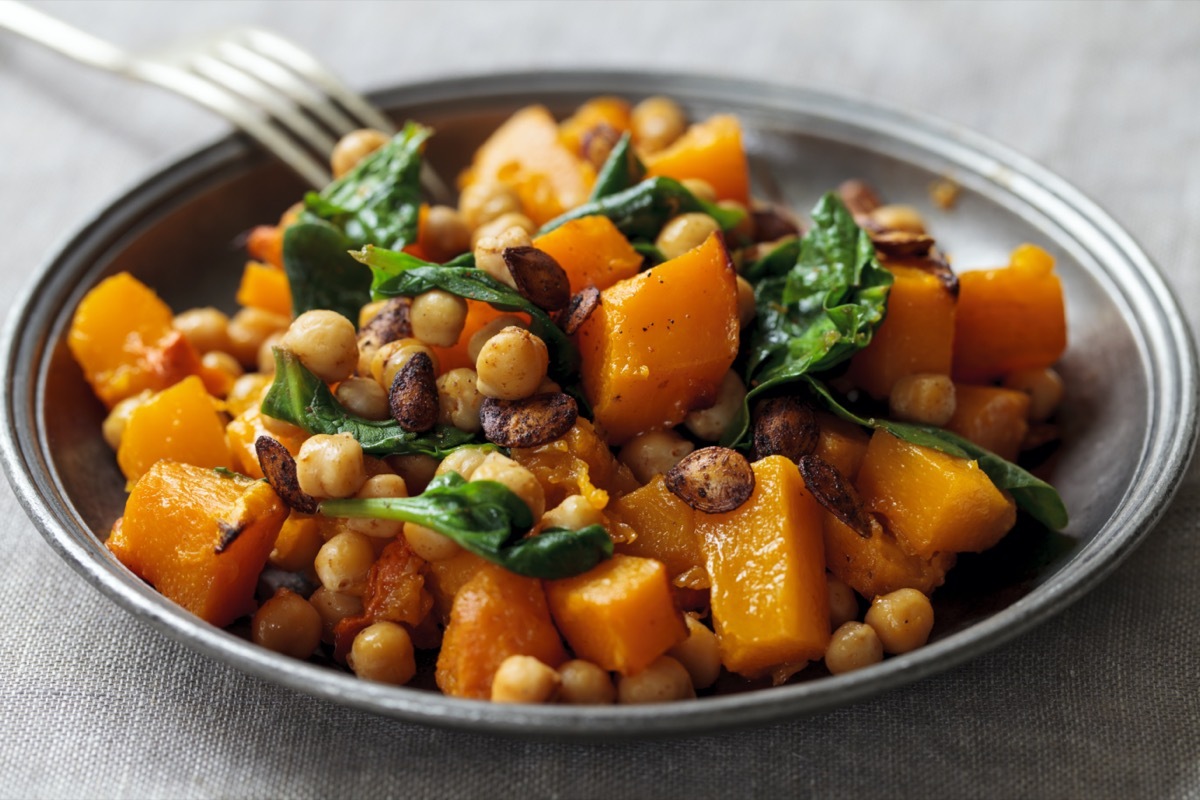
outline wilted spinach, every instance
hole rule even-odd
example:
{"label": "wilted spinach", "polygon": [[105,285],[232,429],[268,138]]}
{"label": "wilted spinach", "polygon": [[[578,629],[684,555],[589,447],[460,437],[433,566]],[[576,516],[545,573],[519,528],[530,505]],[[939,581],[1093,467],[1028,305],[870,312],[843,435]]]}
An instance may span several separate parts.
{"label": "wilted spinach", "polygon": [[628,239],[654,240],[667,221],[680,214],[690,212],[702,212],[713,217],[723,231],[731,230],[744,218],[744,212],[722,208],[696,197],[678,181],[668,177],[656,176],[623,190],[585,203],[544,224],[538,233],[544,234],[571,220],[589,216],[606,216]]}
{"label": "wilted spinach", "polygon": [[589,197],[589,201],[596,201],[629,188],[644,180],[646,169],[632,148],[631,133],[625,132],[609,155],[597,176],[595,183]]}

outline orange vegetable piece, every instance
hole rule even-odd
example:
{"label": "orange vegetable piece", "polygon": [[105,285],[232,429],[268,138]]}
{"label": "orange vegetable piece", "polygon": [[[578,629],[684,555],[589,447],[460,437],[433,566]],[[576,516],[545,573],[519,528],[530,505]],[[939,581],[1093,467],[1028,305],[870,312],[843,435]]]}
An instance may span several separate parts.
{"label": "orange vegetable piece", "polygon": [[1021,445],[1028,431],[1029,395],[1023,392],[996,387],[955,384],[956,409],[946,428],[1008,460],[1015,461],[1020,452]]}
{"label": "orange vegetable piece", "polygon": [[714,233],[702,245],[672,260],[609,287],[602,293],[601,304],[580,329],[575,338],[581,354],[581,382],[593,409],[595,423],[610,444],[620,444],[642,431],[675,425],[692,409],[709,406],[738,351],[739,324],[736,294],[736,276],[721,236]]}
{"label": "orange vegetable piece", "polygon": [[742,141],[741,127],[736,117],[729,115],[718,115],[690,126],[686,132],[667,149],[644,156],[648,177],[666,176],[680,180],[696,178],[704,180],[712,186],[719,199],[729,199],[745,204],[749,202],[749,169]]}
{"label": "orange vegetable piece", "polygon": [[449,621],[454,600],[459,590],[489,563],[482,558],[467,551],[463,551],[448,559],[426,563],[426,587],[434,600],[434,610],[441,622],[445,623]]}
{"label": "orange vegetable piece", "polygon": [[960,277],[959,311],[955,328],[953,377],[958,382],[981,384],[1017,370],[1045,368],[1057,362],[1066,347],[1066,324],[1061,281],[1053,272],[1054,260],[1048,253],[1032,245],[1022,245],[1013,252],[1008,268],[963,273]]}
{"label": "orange vegetable piece", "polygon": [[262,309],[291,318],[293,309],[291,292],[286,273],[281,269],[255,261],[248,261],[245,265],[242,278],[236,296],[236,301],[243,306]]}
{"label": "orange vegetable piece", "polygon": [[955,457],[930,448],[905,441],[878,429],[873,435],[856,484],[868,509],[882,515],[901,546],[908,552],[928,559],[939,553],[978,552],[995,545],[1015,523],[1016,509],[1013,500],[999,491],[975,461]]}
{"label": "orange vegetable piece", "polygon": [[824,536],[826,565],[831,573],[868,599],[903,588],[916,589],[927,595],[944,582],[946,573],[955,563],[956,555],[952,553],[939,553],[927,559],[907,553],[886,528],[878,526],[869,538],[864,538],[826,511],[824,515]]}
{"label": "orange vegetable piece", "polygon": [[375,622],[386,621],[402,624],[411,629],[417,627],[424,619],[433,605],[433,599],[425,587],[425,579],[422,569],[425,562],[416,555],[403,537],[399,537],[386,545],[369,572],[363,614],[342,619],[335,627],[335,659],[344,660],[359,632]]}
{"label": "orange vegetable piece", "polygon": [[563,268],[569,277],[571,293],[577,292],[591,284],[603,290],[617,282],[637,274],[643,259],[616,226],[605,216],[590,216],[572,220],[533,240],[534,246],[551,255]]}
{"label": "orange vegetable piece", "polygon": [[721,514],[695,514],[712,583],[711,596],[712,616],[724,666],[730,671],[750,677],[762,675],[772,667],[822,658],[830,637],[828,593],[825,565],[822,508],[808,492],[795,464],[783,456],[771,456],[753,463],[756,486],[749,500],[736,510]]}
{"label": "orange vegetable piece", "polygon": [[259,436],[268,436],[279,441],[294,457],[298,455],[301,444],[309,436],[298,427],[286,432],[289,426],[277,425],[275,430],[267,428],[264,416],[260,410],[260,404],[256,403],[246,409],[226,425],[225,432],[232,457],[238,471],[255,478],[264,477],[255,448],[255,443]]}
{"label": "orange vegetable piece", "polygon": [[[283,269],[283,235],[286,227],[282,224],[278,226],[257,226],[250,231],[247,238],[246,247],[247,251],[255,260],[269,264],[279,269]],[[291,313],[290,306],[287,313]]]}
{"label": "orange vegetable piece", "polygon": [[911,374],[923,373],[950,374],[953,352],[957,303],[954,294],[938,276],[926,270],[894,262],[884,265],[896,277],[888,296],[886,317],[875,333],[870,344],[852,357],[847,378],[877,399],[885,399],[898,379]]}
{"label": "orange vegetable piece", "polygon": [[611,519],[630,528],[634,536],[631,540],[616,544],[615,549],[622,554],[656,559],[665,565],[669,577],[673,580],[680,576],[704,571],[705,559],[701,541],[696,531],[696,512],[666,488],[663,476],[659,475],[645,486],[614,501],[606,512]]}
{"label": "orange vegetable piece", "polygon": [[567,657],[548,610],[544,591],[539,581],[514,574],[492,564],[485,564],[456,594],[449,622],[445,630],[435,676],[437,685],[447,696],[488,698],[496,668],[511,655],[533,656],[551,667],[558,667]]}
{"label": "orange vegetable piece", "polygon": [[479,180],[497,180],[511,186],[520,199],[524,213],[539,225],[586,201],[595,176],[595,169],[561,143],[557,124],[546,107],[535,105],[519,110],[500,126],[476,152],[471,166],[460,179],[460,188]]}
{"label": "orange vegetable piece", "polygon": [[602,510],[608,505],[611,494],[624,494],[637,488],[636,480],[625,466],[618,462],[590,422],[580,417],[572,428],[558,440],[533,448],[513,448],[510,455],[515,461],[531,470],[542,486],[546,496],[546,508],[553,508],[571,495],[583,495],[595,509]]}
{"label": "orange vegetable piece", "polygon": [[222,421],[211,397],[198,377],[189,376],[177,384],[160,392],[136,408],[130,416],[117,453],[118,464],[128,481],[136,483],[157,461],[165,459],[207,468],[222,467],[230,468],[233,464]]}
{"label": "orange vegetable piece", "polygon": [[687,629],[681,613],[676,609],[665,567],[656,560],[622,555],[615,556],[579,576],[546,582],[546,593],[553,619],[577,657],[591,661],[606,670],[629,674],[639,672],[672,647],[687,638]]}
{"label": "orange vegetable piece", "polygon": [[155,293],[131,275],[123,272],[105,279],[85,295],[75,312],[68,335],[68,346],[98,398],[110,409],[119,401],[147,389],[159,391],[199,371],[199,358],[183,336],[172,328],[173,312]]}
{"label": "orange vegetable piece", "polygon": [[595,134],[598,129],[608,128],[614,135],[614,140],[631,128],[631,108],[629,103],[622,98],[610,96],[600,96],[589,100],[582,104],[572,116],[562,122],[559,127],[561,141],[570,152],[585,157],[585,147],[588,137]]}
{"label": "orange vegetable piece", "polygon": [[[214,625],[225,626],[254,609],[254,589],[288,510],[267,483],[218,474],[211,469],[169,461],[159,461],[136,483],[123,514],[105,544],[123,564],[169,599]],[[216,552],[220,542],[236,532],[236,537],[221,553]]]}
{"label": "orange vegetable piece", "polygon": [[825,412],[817,412],[815,416],[819,429],[819,436],[815,454],[839,470],[841,474],[852,482],[856,479],[870,440],[870,434],[860,426]]}

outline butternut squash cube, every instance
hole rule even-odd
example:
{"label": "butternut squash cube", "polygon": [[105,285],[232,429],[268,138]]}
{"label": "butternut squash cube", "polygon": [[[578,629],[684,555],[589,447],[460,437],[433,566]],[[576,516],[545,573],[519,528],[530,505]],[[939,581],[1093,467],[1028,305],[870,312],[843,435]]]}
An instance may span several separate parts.
{"label": "butternut squash cube", "polygon": [[449,621],[455,597],[460,589],[489,563],[477,555],[464,550],[451,558],[427,563],[426,586],[434,600],[434,611],[443,625]]}
{"label": "butternut squash cube", "polygon": [[[498,310],[484,301],[467,300],[468,309],[463,329],[456,344],[449,347],[432,347],[437,358],[438,367],[441,373],[460,368],[476,368],[469,355],[469,344],[473,335],[490,322],[503,315],[510,313]],[[519,316],[528,322],[528,314],[515,314]]]}
{"label": "butternut squash cube", "polygon": [[712,582],[711,597],[712,616],[725,668],[748,677],[760,676],[775,666],[822,658],[830,637],[827,582],[825,570],[822,508],[808,492],[795,464],[783,456],[772,456],[753,463],[756,484],[750,499],[736,510],[722,514],[696,514],[696,520]]}
{"label": "butternut squash cube", "polygon": [[928,559],[939,553],[980,552],[996,544],[1015,523],[1016,509],[1013,500],[999,491],[975,461],[955,457],[930,448],[904,441],[883,430],[877,430],[873,435],[861,468],[856,485],[868,509],[883,516],[889,529],[907,552]]}
{"label": "butternut squash cube", "polygon": [[118,464],[128,481],[136,482],[157,462],[165,459],[209,468],[234,466],[226,439],[224,426],[211,397],[199,377],[189,376],[175,385],[160,392],[135,409],[129,419],[117,453]]}
{"label": "butternut squash cube", "polygon": [[681,613],[676,609],[665,567],[655,560],[622,555],[616,555],[585,573],[576,577],[546,582],[547,597],[554,620],[576,656],[594,662],[606,670],[629,674],[639,672],[687,636],[687,629]]}
{"label": "butternut squash cube", "polygon": [[853,482],[856,478],[870,440],[870,434],[860,426],[825,412],[817,412],[816,417],[819,430],[819,436],[815,454],[837,469],[847,479]]}
{"label": "butternut squash cube", "polygon": [[1010,461],[1015,461],[1019,454],[1021,445],[1028,431],[1027,419],[1030,402],[1030,396],[1023,392],[997,387],[955,384],[956,411],[945,427],[978,445]]}
{"label": "butternut squash cube", "polygon": [[588,139],[596,134],[598,130],[606,129],[617,136],[629,130],[631,126],[631,108],[629,103],[622,98],[610,96],[602,96],[590,99],[581,105],[572,116],[564,120],[560,125],[560,139],[570,152],[585,156]]}
{"label": "butternut squash cube", "polygon": [[1053,257],[1033,245],[1023,245],[1014,251],[1007,268],[967,272],[960,275],[959,313],[956,320],[953,374],[954,380],[969,383],[985,383],[1013,371],[1049,367],[1058,361],[1066,347],[1066,322],[1061,282],[1053,270]]}
{"label": "butternut squash cube", "polygon": [[885,264],[895,279],[889,292],[886,317],[875,333],[870,344],[851,358],[848,378],[876,399],[886,399],[897,380],[908,375],[922,373],[950,374],[953,357],[956,313],[956,299],[950,288],[934,273],[899,262]]}
{"label": "butternut squash cube", "polygon": [[486,564],[457,591],[437,662],[435,678],[438,687],[447,695],[483,699],[489,698],[493,678],[498,667],[508,657],[514,655],[530,655],[552,667],[558,667],[567,657],[546,605],[546,599],[541,582],[515,574],[491,564]]}
{"label": "butternut squash cube", "polygon": [[602,216],[590,216],[572,220],[533,240],[534,246],[552,256],[563,268],[569,279],[571,292],[576,293],[592,283],[601,291],[619,281],[637,274],[643,259],[611,220]]}
{"label": "butternut squash cube", "polygon": [[955,563],[956,555],[952,553],[939,553],[927,559],[907,553],[886,528],[877,528],[869,538],[862,537],[831,514],[824,512],[824,534],[826,565],[831,573],[868,599],[903,588],[914,588],[927,595],[944,583],[946,573]]}
{"label": "butternut squash cube", "polygon": [[235,299],[241,306],[263,309],[290,318],[293,312],[292,299],[290,288],[286,273],[280,268],[254,261],[248,261],[245,265],[241,281]]}
{"label": "butternut squash cube", "polygon": [[719,115],[690,126],[684,134],[665,150],[644,156],[648,177],[665,176],[678,180],[701,179],[709,183],[716,192],[718,198],[747,203],[749,196],[749,168],[743,145],[740,124],[735,116]]}
{"label": "butternut squash cube", "polygon": [[[224,476],[211,469],[169,461],[159,461],[137,482],[128,500],[124,514],[106,541],[106,546],[127,567],[169,599],[213,625],[225,626],[254,609],[254,590],[288,510],[267,483],[231,476]],[[218,545],[232,536],[233,541],[218,554]]]}
{"label": "butternut squash cube", "polygon": [[589,421],[580,417],[572,428],[560,438],[544,445],[532,448],[513,448],[510,457],[533,472],[545,492],[547,508],[553,508],[571,495],[583,495],[595,509],[602,510],[607,506],[611,496],[620,496],[637,488],[637,482],[628,468],[618,462]]}
{"label": "butternut squash cube", "polygon": [[628,526],[635,535],[631,540],[615,544],[616,551],[627,555],[654,559],[663,563],[671,580],[692,571],[704,569],[705,559],[701,541],[695,529],[695,511],[667,489],[663,476],[658,475],[648,484],[614,501],[607,511],[610,518],[617,522]]}
{"label": "butternut squash cube", "polygon": [[268,436],[277,440],[286,448],[293,457],[297,456],[301,445],[308,436],[302,429],[294,428],[289,433],[286,426],[276,426],[274,430],[268,428],[259,403],[254,403],[228,423],[225,430],[232,458],[238,471],[255,478],[263,478],[264,474],[258,460],[255,443],[260,436]]}
{"label": "butternut squash cube", "polygon": [[595,422],[609,444],[620,444],[639,433],[680,423],[689,411],[710,405],[738,350],[739,324],[736,294],[736,276],[721,236],[715,232],[701,245],[668,262],[617,283],[602,292],[601,304],[580,329],[575,339],[580,351],[582,384],[593,409]]}

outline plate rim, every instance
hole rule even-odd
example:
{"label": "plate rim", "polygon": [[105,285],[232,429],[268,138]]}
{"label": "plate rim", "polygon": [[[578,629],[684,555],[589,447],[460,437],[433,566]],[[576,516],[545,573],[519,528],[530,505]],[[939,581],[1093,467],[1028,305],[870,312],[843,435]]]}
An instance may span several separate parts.
{"label": "plate rim", "polygon": [[[1008,171],[983,178],[1018,182],[1000,188],[1046,212],[1030,195],[1053,199],[1092,244],[1120,255],[1123,274],[1137,278],[1136,285],[1116,281],[1109,262],[1096,258],[1126,298],[1166,313],[1154,317],[1157,347],[1143,353],[1151,417],[1139,462],[1160,453],[1165,469],[1155,481],[1135,473],[1124,500],[1083,550],[1054,577],[1009,606],[941,640],[868,669],[816,681],[665,706],[632,707],[500,706],[412,689],[371,684],[326,668],[276,655],[199,620],[87,548],[68,531],[72,512],[68,499],[55,491],[53,473],[34,446],[46,446],[38,431],[21,431],[18,398],[39,396],[49,327],[33,340],[22,334],[59,265],[98,236],[112,238],[125,219],[139,219],[162,197],[194,189],[221,172],[265,159],[243,136],[234,132],[159,166],[101,206],[54,249],[27,284],[3,327],[6,398],[0,409],[0,457],[18,501],[55,552],[126,611],[188,647],[249,674],[321,698],[415,722],[512,735],[601,739],[700,733],[800,717],[861,700],[942,671],[998,647],[1066,608],[1110,574],[1152,531],[1185,476],[1197,441],[1198,407],[1196,340],[1161,272],[1127,231],[1097,204],[1065,180],[1008,147],[963,126],[862,98],[765,81],[709,76],[691,72],[585,69],[447,76],[398,85],[371,94],[391,110],[412,103],[523,96],[552,92],[624,91],[631,94],[694,92],[717,104],[722,94],[772,103],[866,127],[953,161],[983,159]],[[1152,413],[1162,402],[1175,403],[1179,424],[1166,424]],[[1145,315],[1138,315],[1138,336],[1148,338]]]}

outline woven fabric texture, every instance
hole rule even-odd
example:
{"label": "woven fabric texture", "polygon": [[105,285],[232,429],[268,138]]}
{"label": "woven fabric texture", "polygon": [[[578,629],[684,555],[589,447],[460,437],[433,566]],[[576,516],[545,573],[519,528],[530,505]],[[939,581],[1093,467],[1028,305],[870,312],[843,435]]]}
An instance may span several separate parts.
{"label": "woven fabric texture", "polygon": [[[1195,584],[1200,568],[1200,472],[1195,468],[1150,538],[1095,591],[1038,629],[964,666],[856,705],[773,727],[710,736],[598,746],[502,739],[418,727],[317,700],[271,685],[200,656],[139,623],[76,575],[43,541],[5,484],[0,494],[0,798],[117,797],[673,797],[863,796],[868,797],[1200,797],[1200,611]],[[1191,326],[1200,327],[1200,3],[681,3],[284,3],[258,2],[42,3],[44,10],[126,46],[145,47],[246,22],[272,27],[314,51],[356,87],[368,88],[448,74],[580,66],[645,67],[721,73],[844,92],[936,115],[975,128],[1043,163],[1099,202],[1138,238],[1181,298]],[[135,179],[227,130],[223,123],[163,92],[95,73],[0,31],[0,216],[5,234],[0,296],[13,297],[58,240]]]}

